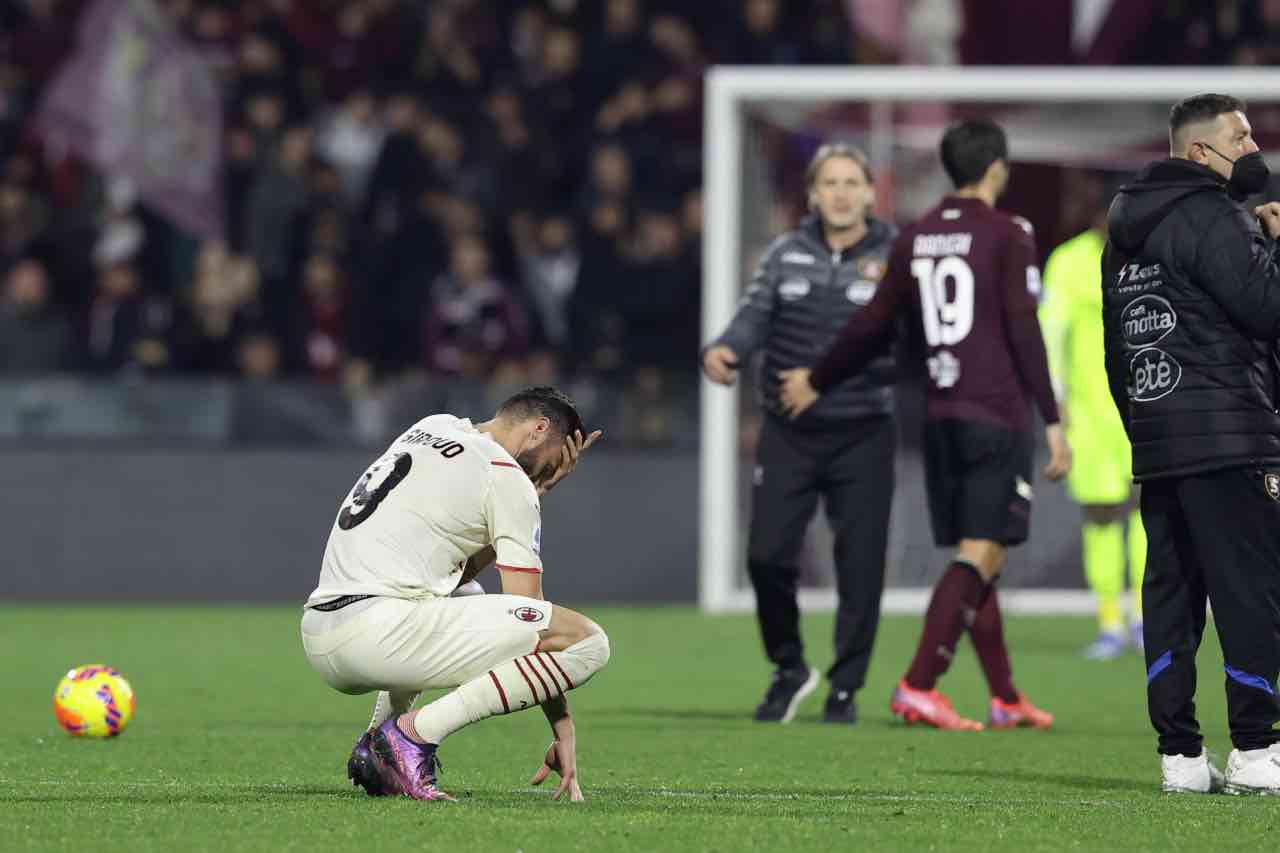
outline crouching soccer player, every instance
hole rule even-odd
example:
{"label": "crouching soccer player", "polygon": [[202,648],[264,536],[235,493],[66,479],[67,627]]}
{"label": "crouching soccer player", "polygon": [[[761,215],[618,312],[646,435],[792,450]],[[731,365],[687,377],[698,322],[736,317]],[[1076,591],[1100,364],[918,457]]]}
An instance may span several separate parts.
{"label": "crouching soccer player", "polygon": [[[586,616],[543,600],[540,551],[540,497],[573,470],[581,453],[599,437],[599,430],[584,438],[581,418],[568,397],[546,387],[524,390],[504,402],[493,419],[478,425],[445,413],[423,419],[395,440],[358,480],[337,514],[325,551],[319,584],[308,600],[300,628],[308,662],[332,688],[349,695],[380,691],[368,730],[358,741],[348,762],[348,776],[370,795],[402,795],[421,800],[453,800],[437,786],[437,748],[451,733],[488,717],[542,706],[555,738],[532,782],[538,784],[555,770],[562,779],[555,796],[583,800],[577,776],[575,732],[565,693],[584,684],[610,660],[607,635]],[[452,596],[465,588],[496,558],[503,594]],[[421,690],[450,687],[456,689],[415,712],[410,710]]]}

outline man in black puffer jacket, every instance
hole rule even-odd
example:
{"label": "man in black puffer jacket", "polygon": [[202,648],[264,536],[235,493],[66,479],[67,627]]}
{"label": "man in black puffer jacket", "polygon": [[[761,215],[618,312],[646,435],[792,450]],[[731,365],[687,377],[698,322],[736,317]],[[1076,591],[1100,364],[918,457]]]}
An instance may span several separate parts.
{"label": "man in black puffer jacket", "polygon": [[790,722],[804,697],[817,686],[818,674],[805,663],[797,601],[798,553],[821,494],[835,536],[834,553],[839,604],[836,619],[836,658],[828,672],[831,688],[822,719],[835,724],[855,722],[854,693],[863,686],[878,623],[894,480],[894,363],[887,345],[865,370],[829,390],[812,410],[793,422],[784,417],[778,397],[779,371],[815,362],[853,315],[870,302],[883,275],[896,228],[869,215],[874,199],[873,177],[866,155],[851,146],[835,143],[819,147],[806,172],[811,218],[773,242],[763,256],[736,315],[722,335],[703,348],[702,367],[712,381],[731,386],[739,366],[758,352],[763,354],[759,377],[759,401],[766,414],[754,470],[748,562],[766,654],[777,669],[755,717],[759,721]]}
{"label": "man in black puffer jacket", "polygon": [[1149,713],[1158,735],[1165,791],[1208,792],[1222,788],[1223,776],[1207,760],[1194,710],[1195,656],[1206,622],[1206,598],[1211,602],[1226,664],[1226,689],[1233,747],[1224,779],[1228,791],[1280,793],[1280,708],[1275,691],[1280,664],[1280,372],[1276,342],[1280,335],[1280,277],[1274,239],[1280,232],[1280,204],[1247,209],[1243,200],[1265,188],[1268,172],[1238,98],[1209,94],[1186,99],[1173,106],[1170,118],[1171,158],[1152,163],[1118,194],[1111,207],[1103,266],[1103,308],[1108,382],[1133,446],[1133,474],[1142,487],[1141,508],[1149,539],[1143,598]]}

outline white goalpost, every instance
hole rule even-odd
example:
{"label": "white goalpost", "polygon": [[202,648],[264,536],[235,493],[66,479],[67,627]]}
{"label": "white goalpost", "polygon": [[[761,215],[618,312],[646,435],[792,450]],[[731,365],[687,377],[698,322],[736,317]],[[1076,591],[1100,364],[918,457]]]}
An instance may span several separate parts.
{"label": "white goalpost", "polygon": [[[864,103],[873,108],[900,103],[1067,104],[1100,103],[1123,109],[1139,103],[1162,102],[1166,107],[1182,97],[1205,91],[1225,92],[1247,100],[1280,101],[1280,75],[1266,70],[1204,68],[910,67],[716,67],[708,71],[705,82],[704,149],[703,341],[712,340],[731,320],[743,286],[743,179],[745,156],[745,108],[767,102],[809,105],[825,102]],[[739,513],[738,389],[720,387],[703,378],[700,391],[699,606],[709,613],[753,608],[752,591],[739,583],[743,567],[742,531]],[[1083,590],[1010,590],[1001,593],[1007,609],[1027,612],[1091,612],[1091,597]],[[887,589],[884,601],[886,610],[917,611],[926,604],[928,589]],[[801,607],[808,609],[832,608],[835,600],[832,589],[801,590]],[[873,132],[870,155],[877,162],[882,153]]]}

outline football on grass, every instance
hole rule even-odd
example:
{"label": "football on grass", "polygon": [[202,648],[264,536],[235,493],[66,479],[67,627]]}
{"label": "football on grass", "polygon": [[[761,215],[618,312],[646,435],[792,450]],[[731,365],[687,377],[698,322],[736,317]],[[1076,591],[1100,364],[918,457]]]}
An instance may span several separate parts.
{"label": "football on grass", "polygon": [[136,707],[135,695],[128,681],[114,668],[100,664],[80,666],[69,671],[58,684],[54,699],[55,715],[60,725],[72,735],[98,738],[118,736],[133,718]]}

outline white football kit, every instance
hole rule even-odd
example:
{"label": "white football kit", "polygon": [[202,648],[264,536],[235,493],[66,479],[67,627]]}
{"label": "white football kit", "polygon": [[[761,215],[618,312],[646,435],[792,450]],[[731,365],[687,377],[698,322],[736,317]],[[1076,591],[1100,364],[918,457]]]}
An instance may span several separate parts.
{"label": "white football kit", "polygon": [[509,659],[534,651],[539,631],[549,627],[552,609],[549,602],[518,596],[490,594],[451,599],[470,557],[493,544],[499,570],[541,573],[539,500],[535,487],[520,466],[497,442],[465,420],[446,414],[425,418],[396,439],[357,481],[340,508],[327,542],[318,586],[308,599],[302,622],[302,640],[309,662],[332,687],[349,694],[374,690],[407,691],[456,686]]}

